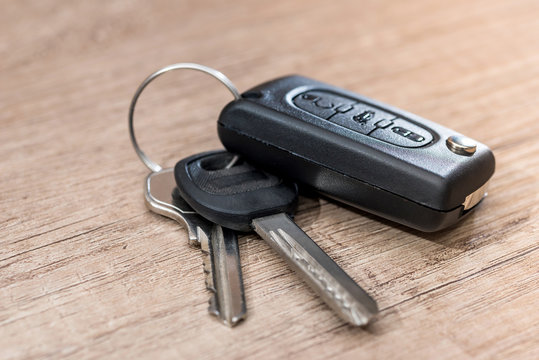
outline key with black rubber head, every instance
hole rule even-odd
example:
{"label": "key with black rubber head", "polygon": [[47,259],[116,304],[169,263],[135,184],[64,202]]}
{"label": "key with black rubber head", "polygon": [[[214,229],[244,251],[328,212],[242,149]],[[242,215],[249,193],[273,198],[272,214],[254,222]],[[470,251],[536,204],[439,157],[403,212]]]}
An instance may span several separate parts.
{"label": "key with black rubber head", "polygon": [[224,227],[246,232],[254,230],[278,253],[343,320],[357,326],[365,325],[378,310],[376,302],[305,233],[290,218],[296,207],[298,195],[297,185],[255,168],[236,155],[223,151],[194,155],[178,162],[175,168],[175,179],[182,198],[199,214],[211,221]]}

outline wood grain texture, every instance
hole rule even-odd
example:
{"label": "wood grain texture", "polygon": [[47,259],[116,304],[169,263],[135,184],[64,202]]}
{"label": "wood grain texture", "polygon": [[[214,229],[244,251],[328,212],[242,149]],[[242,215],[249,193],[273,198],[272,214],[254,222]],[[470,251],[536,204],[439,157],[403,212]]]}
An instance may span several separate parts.
{"label": "wood grain texture", "polygon": [[[369,359],[539,358],[538,194],[539,172],[539,4],[536,0],[374,1],[120,1],[2,1],[0,16],[0,288],[0,359],[68,358],[194,358],[198,359],[289,358],[322,359],[328,358]],[[324,200],[302,198],[296,222],[378,301],[381,311],[375,322],[363,329],[344,325],[266,245],[254,235],[241,236],[240,243],[249,318],[237,328],[227,329],[207,314],[208,293],[204,287],[200,252],[188,246],[186,231],[174,222],[149,212],[144,205],[141,187],[147,171],[135,155],[128,138],[126,115],[131,96],[144,77],[161,66],[183,61],[198,62],[224,71],[241,90],[277,76],[296,72],[355,91],[429,118],[490,145],[498,165],[485,203],[456,227],[427,235]],[[230,97],[215,81],[187,71],[158,79],[142,97],[135,121],[143,148],[163,165],[172,166],[177,160],[197,152],[221,147],[215,131],[215,117]]]}

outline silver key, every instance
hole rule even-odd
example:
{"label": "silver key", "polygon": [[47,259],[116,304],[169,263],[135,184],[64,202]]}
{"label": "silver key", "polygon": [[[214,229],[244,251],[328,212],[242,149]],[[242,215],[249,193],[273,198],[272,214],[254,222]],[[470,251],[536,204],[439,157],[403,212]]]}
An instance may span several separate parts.
{"label": "silver key", "polygon": [[280,254],[295,271],[299,273],[315,292],[344,320],[357,326],[361,326],[367,324],[370,318],[378,312],[377,303],[304,232],[285,214],[281,213],[251,220],[254,229],[276,252]]}
{"label": "silver key", "polygon": [[178,162],[175,168],[175,180],[179,186],[178,190],[199,214],[214,222],[238,231],[254,230],[288,261],[289,265],[301,275],[312,288],[341,318],[350,323],[358,326],[365,325],[378,310],[376,302],[355,282],[286,215],[292,213],[297,202],[298,192],[296,185],[260,170],[226,151],[218,151],[194,155]]}
{"label": "silver key", "polygon": [[174,169],[170,168],[150,173],[146,179],[144,192],[147,207],[154,212],[175,220],[185,225],[188,232],[190,245],[199,246],[204,253],[204,269],[206,276],[206,287],[213,292],[209,302],[209,312],[219,318],[228,326],[233,326],[246,317],[246,308],[237,236],[234,231],[212,223],[197,214],[181,197],[177,191],[172,191],[176,189],[176,183],[174,177]]}

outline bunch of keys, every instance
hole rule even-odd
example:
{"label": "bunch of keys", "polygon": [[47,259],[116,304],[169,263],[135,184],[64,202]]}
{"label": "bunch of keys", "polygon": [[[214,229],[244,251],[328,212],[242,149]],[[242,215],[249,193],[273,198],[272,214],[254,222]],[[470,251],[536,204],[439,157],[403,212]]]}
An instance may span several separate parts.
{"label": "bunch of keys", "polygon": [[[138,88],[133,98],[129,113],[129,129],[132,142],[139,157],[151,171],[145,182],[145,201],[150,210],[183,223],[188,231],[190,244],[200,246],[204,254],[204,267],[207,288],[212,291],[209,312],[222,320],[226,325],[233,326],[247,316],[237,236],[237,232],[255,231],[286,261],[340,318],[352,325],[363,326],[379,311],[376,302],[307,235],[292,220],[298,197],[298,186],[308,186],[327,196],[423,231],[434,231],[451,225],[475,208],[486,195],[487,184],[494,171],[494,157],[487,147],[439,125],[398,109],[337,88],[302,77],[292,76],[265,83],[241,95],[227,77],[215,70],[198,64],[182,63],[166,67],[150,75]],[[174,168],[164,169],[147,157],[137,144],[134,132],[133,119],[136,102],[144,89],[154,78],[176,69],[189,69],[204,72],[221,81],[233,94],[234,100],[224,108],[218,122],[221,141],[230,151],[215,151],[193,155],[178,162]]]}

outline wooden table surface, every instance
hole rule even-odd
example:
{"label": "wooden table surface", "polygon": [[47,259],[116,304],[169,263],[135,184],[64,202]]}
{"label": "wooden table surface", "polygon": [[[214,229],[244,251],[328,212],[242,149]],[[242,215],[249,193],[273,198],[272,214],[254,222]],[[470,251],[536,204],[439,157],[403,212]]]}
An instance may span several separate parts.
{"label": "wooden table surface", "polygon": [[[2,1],[0,21],[0,358],[118,358],[248,358],[371,359],[539,358],[538,194],[539,154],[539,2],[535,0],[375,1],[101,1],[7,1]],[[134,153],[127,132],[127,109],[137,85],[155,69],[176,62],[197,62],[221,70],[242,90],[283,74],[300,73],[381,100],[445,125],[491,146],[498,164],[486,201],[458,226],[428,235],[325,200],[302,197],[296,221],[308,234],[378,301],[381,311],[369,327],[356,329],[343,323],[255,234],[239,237],[249,317],[238,327],[229,329],[207,314],[208,291],[204,288],[201,251],[188,246],[186,230],[169,219],[151,213],[144,205],[142,185],[148,171]],[[194,153],[222,147],[216,133],[216,116],[231,96],[214,81],[197,72],[176,72],[155,81],[142,96],[135,120],[141,146],[164,167]]]}

